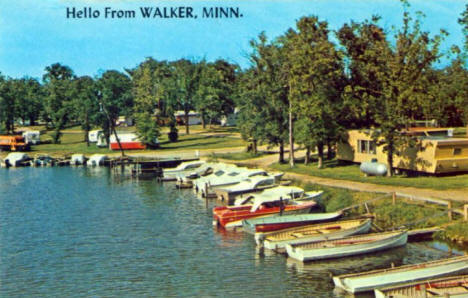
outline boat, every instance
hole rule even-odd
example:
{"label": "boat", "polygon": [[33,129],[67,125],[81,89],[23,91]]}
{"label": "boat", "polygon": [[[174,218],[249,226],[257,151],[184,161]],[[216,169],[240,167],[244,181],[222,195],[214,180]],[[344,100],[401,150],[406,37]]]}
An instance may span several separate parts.
{"label": "boat", "polygon": [[358,236],[354,236],[333,240],[329,240],[305,243],[297,244],[286,244],[285,248],[288,255],[290,257],[303,262],[323,259],[338,258],[380,251],[405,245],[407,242],[408,235],[406,230],[401,231],[395,231],[379,233],[367,234]]}
{"label": "boat", "polygon": [[190,172],[206,163],[205,161],[198,160],[196,161],[183,162],[176,167],[174,168],[164,169],[163,172],[163,176],[161,180],[166,181],[176,181],[177,179],[177,175]]}
{"label": "boat", "polygon": [[376,298],[388,298],[392,297],[407,298],[413,297],[415,298],[438,297],[468,297],[468,275],[461,276],[453,276],[441,278],[425,280],[417,282],[406,283],[384,288],[375,289],[374,292]]}
{"label": "boat", "polygon": [[26,166],[30,165],[30,161],[33,160],[27,154],[19,152],[12,152],[14,153],[9,153],[4,159],[3,161],[4,167],[15,167]]}
{"label": "boat", "polygon": [[220,188],[231,185],[237,184],[246,179],[250,177],[259,176],[267,176],[267,171],[260,169],[252,169],[254,170],[243,168],[236,168],[227,173],[218,177],[209,178],[209,176],[205,177],[207,179],[203,181],[199,181],[197,180],[194,187],[197,193],[200,194],[202,198],[215,197],[216,195],[214,190]]}
{"label": "boat", "polygon": [[303,226],[308,224],[317,223],[335,220],[343,215],[341,212],[332,212],[328,213],[319,213],[305,214],[283,215],[273,216],[266,218],[251,219],[243,221],[243,227],[246,232],[253,234],[263,232],[269,232],[295,227]]}
{"label": "boat", "polygon": [[285,186],[281,185],[275,187],[264,190],[262,192],[253,194],[249,194],[245,196],[241,195],[241,196],[235,199],[234,204],[235,206],[239,206],[249,204],[253,204],[255,198],[263,196],[268,197],[276,197],[280,198],[281,197],[285,200],[294,199],[298,200],[299,198],[304,196],[305,192],[302,188],[293,186]]}
{"label": "boat", "polygon": [[308,225],[271,232],[263,233],[255,233],[255,240],[259,246],[282,253],[285,252],[285,248],[286,244],[298,244],[307,243],[313,241],[320,241],[344,238],[353,235],[366,233],[371,229],[372,219],[368,218],[366,219],[356,219]]}
{"label": "boat", "polygon": [[277,186],[278,186],[276,177],[272,176],[255,176],[243,180],[237,184],[230,187],[224,188],[215,189],[215,193],[219,201],[225,201],[228,205],[232,205],[235,201],[235,197],[241,195],[260,191]]}
{"label": "boat", "polygon": [[33,163],[34,166],[51,166],[55,165],[56,161],[57,160],[48,155],[39,155],[35,157]]}
{"label": "boat", "polygon": [[86,163],[87,158],[82,154],[73,154],[70,161],[71,165],[85,165]]}
{"label": "boat", "polygon": [[336,287],[352,293],[356,293],[372,291],[377,288],[382,288],[408,282],[412,282],[441,277],[449,275],[460,274],[468,272],[468,256],[457,257],[422,263],[372,271],[334,276],[333,281]]}
{"label": "boat", "polygon": [[104,164],[108,159],[109,158],[105,155],[101,154],[93,154],[89,159],[86,164],[88,166],[100,166],[104,165]]}
{"label": "boat", "polygon": [[213,210],[213,225],[220,226],[226,229],[233,229],[242,227],[242,221],[250,218],[270,216],[280,214],[309,213],[312,208],[317,204],[313,201],[299,202],[292,201],[286,202],[277,199],[276,201],[264,202],[259,205],[255,204],[251,205],[233,206],[227,206],[215,207]]}
{"label": "boat", "polygon": [[192,188],[193,186],[193,180],[203,177],[207,176],[220,169],[221,169],[221,164],[206,163],[195,169],[191,171],[186,172],[177,174],[176,177],[177,184],[176,185],[177,188]]}

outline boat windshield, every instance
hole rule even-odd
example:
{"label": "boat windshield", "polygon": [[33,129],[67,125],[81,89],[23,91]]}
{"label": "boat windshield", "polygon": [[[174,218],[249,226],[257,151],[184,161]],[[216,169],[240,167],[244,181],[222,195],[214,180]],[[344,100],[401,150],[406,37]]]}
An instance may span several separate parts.
{"label": "boat windshield", "polygon": [[228,176],[235,176],[239,175],[239,172],[231,172],[233,173],[229,173]]}
{"label": "boat windshield", "polygon": [[216,172],[215,171],[214,175],[219,176],[223,175],[224,173],[224,171],[220,170]]}

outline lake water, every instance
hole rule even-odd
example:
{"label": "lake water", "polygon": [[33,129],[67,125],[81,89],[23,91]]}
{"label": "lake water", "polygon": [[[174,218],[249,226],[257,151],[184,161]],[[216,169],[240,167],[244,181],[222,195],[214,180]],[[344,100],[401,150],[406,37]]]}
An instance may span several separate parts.
{"label": "lake water", "polygon": [[133,297],[148,296],[167,297],[171,296],[226,297],[330,297],[343,295],[335,290],[330,275],[388,267],[392,264],[414,263],[445,257],[447,253],[433,248],[436,243],[411,243],[405,247],[373,255],[340,260],[305,264],[294,262],[281,255],[271,254],[260,256],[256,253],[253,237],[242,233],[223,233],[212,228],[211,204],[207,205],[193,195],[191,190],[178,191],[172,183],[160,184],[153,181],[132,180],[113,175],[105,168],[22,168],[18,169],[0,169],[0,297],[49,297],[106,296]]}

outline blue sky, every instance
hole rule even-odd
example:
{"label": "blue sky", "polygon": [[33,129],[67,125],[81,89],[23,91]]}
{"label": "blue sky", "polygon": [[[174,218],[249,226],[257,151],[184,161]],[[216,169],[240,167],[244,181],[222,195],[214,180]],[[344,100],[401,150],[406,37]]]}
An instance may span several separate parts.
{"label": "blue sky", "polygon": [[[70,66],[77,75],[96,75],[103,70],[133,68],[147,57],[151,56],[159,60],[175,60],[181,58],[188,58],[213,60],[223,58],[244,66],[249,65],[245,55],[250,51],[249,40],[256,37],[261,31],[265,31],[269,37],[276,37],[295,25],[296,20],[305,15],[318,15],[320,19],[328,21],[331,29],[338,29],[342,24],[351,20],[361,21],[375,14],[382,16],[381,25],[389,31],[393,24],[397,26],[401,23],[402,6],[398,0],[253,0],[232,1],[172,0],[166,1],[140,0],[0,0],[0,72],[11,77],[31,76],[40,78],[46,66],[56,62]],[[101,16],[97,19],[66,19],[66,7],[89,7],[102,12],[106,6],[118,9],[138,11],[141,6],[192,6],[196,12],[207,6],[230,6],[239,7],[244,17],[237,19],[144,19],[138,17],[134,19],[105,19]],[[463,35],[457,20],[464,9],[466,0],[419,0],[410,2],[412,11],[421,11],[427,16],[423,21],[423,29],[435,34],[442,28],[446,29],[450,34],[443,44],[447,49],[453,44],[462,45]]]}

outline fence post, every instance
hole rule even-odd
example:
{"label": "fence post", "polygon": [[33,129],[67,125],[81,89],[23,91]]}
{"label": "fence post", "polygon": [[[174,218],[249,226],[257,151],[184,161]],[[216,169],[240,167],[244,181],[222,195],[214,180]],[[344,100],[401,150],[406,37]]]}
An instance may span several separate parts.
{"label": "fence post", "polygon": [[465,204],[464,207],[464,221],[468,221],[468,204]]}
{"label": "fence post", "polygon": [[396,203],[396,192],[393,192],[392,195],[392,204],[395,205]]}
{"label": "fence post", "polygon": [[450,201],[448,201],[448,216],[450,221],[452,221],[453,217],[452,210],[452,202]]}

